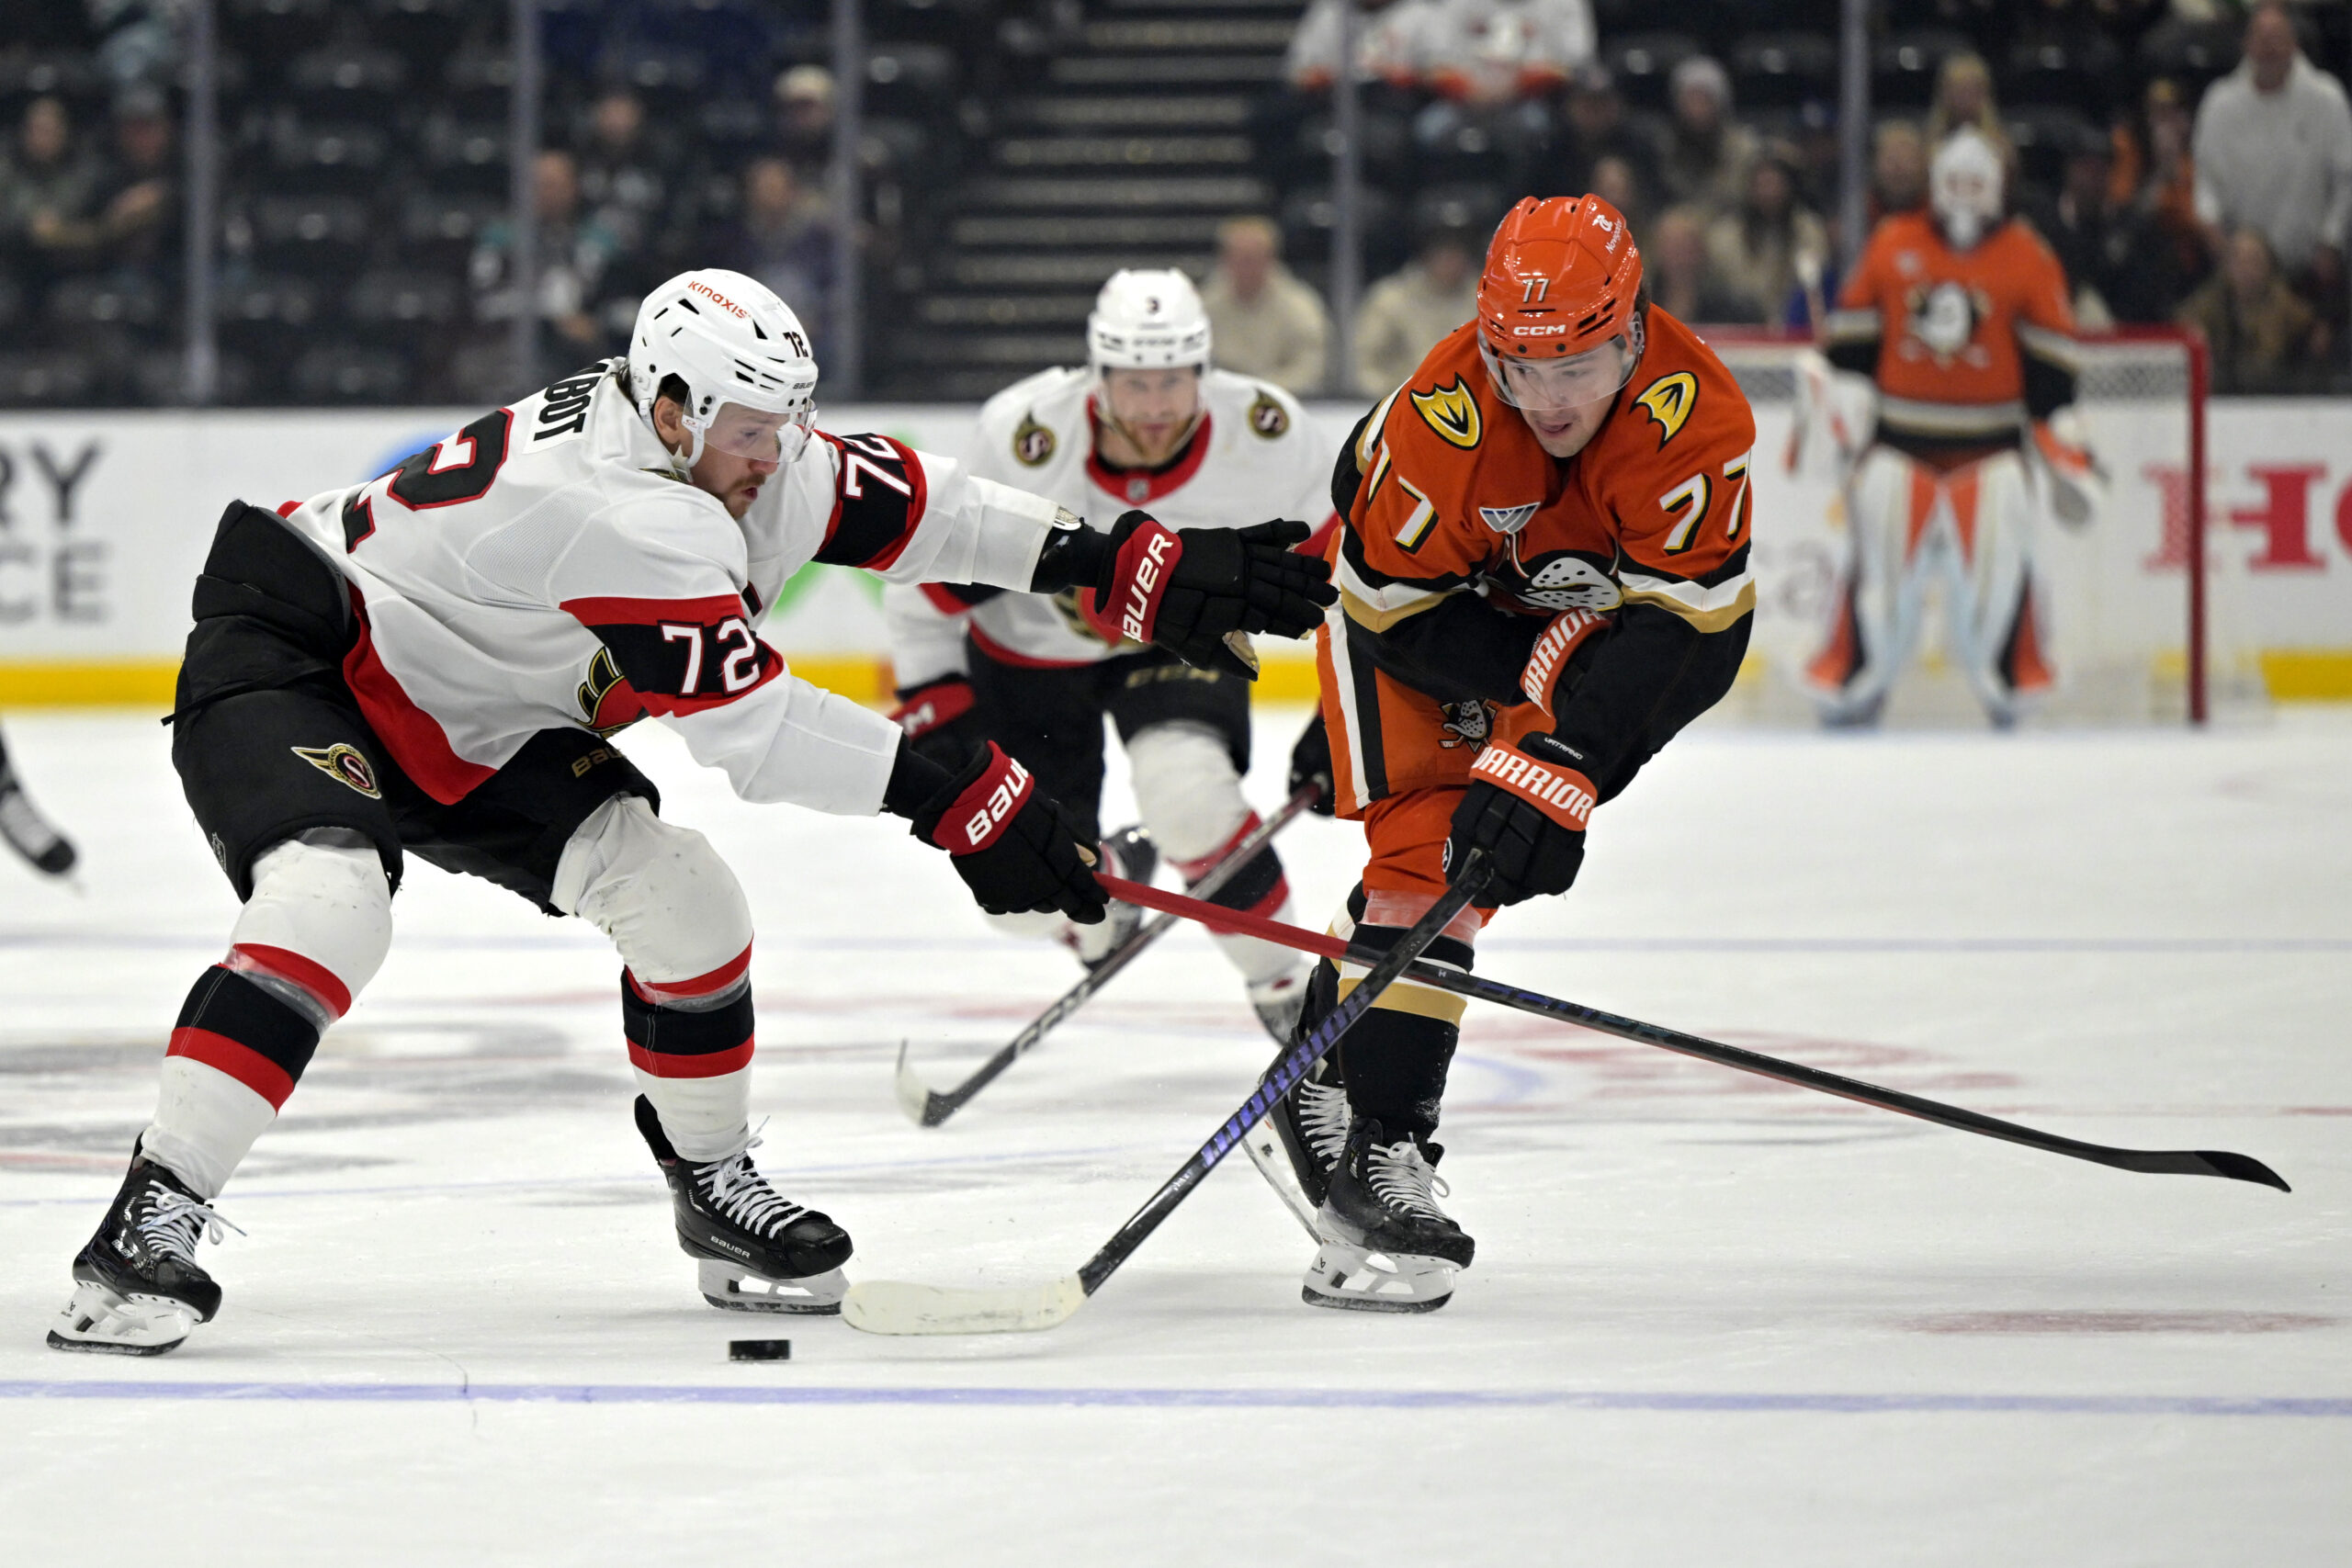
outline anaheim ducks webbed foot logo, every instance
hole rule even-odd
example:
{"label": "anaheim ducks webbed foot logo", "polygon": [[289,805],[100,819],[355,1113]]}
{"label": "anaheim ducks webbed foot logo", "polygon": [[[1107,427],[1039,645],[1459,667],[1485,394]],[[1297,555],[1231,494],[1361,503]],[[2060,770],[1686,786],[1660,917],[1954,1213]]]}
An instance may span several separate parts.
{"label": "anaheim ducks webbed foot logo", "polygon": [[347,743],[338,742],[323,748],[291,747],[291,750],[300,758],[368,798],[381,800],[381,795],[371,762],[356,748]]}
{"label": "anaheim ducks webbed foot logo", "polygon": [[1426,392],[1413,391],[1409,395],[1413,405],[1431,429],[1447,442],[1464,450],[1477,446],[1482,434],[1479,412],[1475,398],[1457,374],[1451,385]]}
{"label": "anaheim ducks webbed foot logo", "polygon": [[1653,381],[1634,401],[1647,412],[1660,428],[1659,445],[1661,448],[1677,434],[1686,423],[1698,397],[1698,386],[1695,377],[1688,372],[1675,372]]}

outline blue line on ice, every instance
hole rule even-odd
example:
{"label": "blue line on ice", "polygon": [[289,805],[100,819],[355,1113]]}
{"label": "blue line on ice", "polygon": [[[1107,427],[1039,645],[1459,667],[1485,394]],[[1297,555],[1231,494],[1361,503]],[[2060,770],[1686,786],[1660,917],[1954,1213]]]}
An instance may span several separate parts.
{"label": "blue line on ice", "polygon": [[1770,1393],[1694,1392],[1144,1388],[744,1386],[602,1384],[460,1384],[0,1380],[0,1398],[336,1402],[393,1404],[481,1401],[497,1403],[1052,1406],[1247,1408],[1566,1409],[1676,1413],[1943,1414],[2352,1417],[2352,1398],[2327,1397]]}

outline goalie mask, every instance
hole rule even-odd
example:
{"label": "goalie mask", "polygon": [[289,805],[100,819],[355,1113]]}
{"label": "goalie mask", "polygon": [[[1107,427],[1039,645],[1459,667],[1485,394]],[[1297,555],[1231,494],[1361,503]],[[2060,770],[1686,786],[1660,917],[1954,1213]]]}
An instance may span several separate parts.
{"label": "goalie mask", "polygon": [[628,358],[630,387],[637,410],[650,426],[662,380],[673,375],[684,382],[688,393],[681,414],[691,441],[684,454],[673,454],[673,466],[683,479],[699,460],[707,446],[742,457],[790,465],[804,450],[813,423],[818,370],[802,323],[776,295],[751,276],[725,269],[701,269],[676,276],[645,296],[635,322]]}
{"label": "goalie mask", "polygon": [[1929,186],[1931,208],[1946,240],[1959,252],[1973,249],[2002,220],[2004,175],[2000,155],[1979,131],[1964,128],[1953,133],[1938,149],[1930,164]]}

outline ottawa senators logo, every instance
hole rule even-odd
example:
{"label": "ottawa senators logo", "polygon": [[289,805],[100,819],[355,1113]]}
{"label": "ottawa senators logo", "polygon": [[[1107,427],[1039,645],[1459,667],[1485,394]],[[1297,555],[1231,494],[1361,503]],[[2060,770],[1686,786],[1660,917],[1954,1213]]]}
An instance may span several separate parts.
{"label": "ottawa senators logo", "polygon": [[1261,390],[1248,409],[1246,418],[1249,426],[1260,437],[1271,440],[1283,436],[1290,427],[1290,419],[1287,412],[1271,393]]}
{"label": "ottawa senators logo", "polygon": [[290,747],[297,756],[368,798],[380,800],[382,796],[369,760],[356,748],[346,743],[338,742],[324,748]]}
{"label": "ottawa senators logo", "polygon": [[1636,397],[1635,403],[1645,410],[1661,429],[1659,444],[1661,448],[1675,436],[1685,424],[1697,400],[1698,386],[1694,376],[1688,372],[1675,372],[1654,382]]}
{"label": "ottawa senators logo", "polygon": [[1410,401],[1432,430],[1450,444],[1466,450],[1476,446],[1483,434],[1476,401],[1458,374],[1451,385],[1426,392],[1410,392]]}
{"label": "ottawa senators logo", "polygon": [[1012,448],[1016,460],[1027,467],[1039,467],[1050,460],[1057,448],[1057,438],[1053,431],[1035,421],[1033,413],[1026,414],[1012,437]]}

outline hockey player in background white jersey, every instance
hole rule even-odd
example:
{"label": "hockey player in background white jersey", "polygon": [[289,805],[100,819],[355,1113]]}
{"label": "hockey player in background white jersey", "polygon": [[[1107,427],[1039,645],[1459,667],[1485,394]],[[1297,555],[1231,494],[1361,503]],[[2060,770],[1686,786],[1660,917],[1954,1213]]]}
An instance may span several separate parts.
{"label": "hockey player in background white jersey", "polygon": [[[1103,774],[1102,719],[1108,714],[1125,746],[1140,816],[1151,843],[1193,884],[1261,820],[1240,790],[1250,750],[1249,684],[1233,674],[1198,669],[1136,642],[1070,594],[1023,593],[980,583],[894,583],[885,591],[901,721],[916,749],[952,767],[991,740],[1022,758],[1094,838]],[[1119,271],[1103,286],[1089,321],[1090,366],[1041,371],[1000,392],[983,407],[967,460],[969,471],[1042,493],[1101,531],[1117,527],[1138,506],[1172,525],[1216,529],[1265,514],[1320,522],[1329,517],[1331,453],[1289,393],[1266,382],[1211,367],[1210,325],[1191,280],[1171,271]],[[1283,1043],[1303,1001],[1306,965],[1288,951],[1248,937],[1216,939],[1241,975],[1259,1018]],[[1278,858],[1270,847],[1214,896],[1217,904],[1287,919],[1289,890]],[[1135,927],[1135,911],[1120,904],[1111,922],[1072,930],[1053,918],[1006,917],[1018,930],[1064,931],[1085,963],[1100,963]],[[1150,873],[1136,839],[1122,833],[1111,840],[1133,876]]]}
{"label": "hockey player in background white jersey", "polygon": [[811,559],[865,568],[889,578],[1093,590],[1156,644],[1228,669],[1247,631],[1297,635],[1330,596],[1319,567],[1285,549],[1306,528],[1174,533],[1144,515],[1108,538],[1059,516],[1056,504],[879,436],[812,433],[817,368],[794,313],[753,278],[717,270],[680,275],[642,303],[629,352],[479,419],[374,480],[268,512],[232,502],[199,578],[175,710],[174,761],[198,823],[243,903],[226,957],[198,979],[172,1032],[156,1113],[96,1234],[74,1261],[74,1295],[49,1337],[56,1348],[151,1355],[170,1348],[218,1310],[221,1290],[196,1262],[197,1241],[223,1224],[209,1205],[298,1082],[324,1029],[347,1010],[385,957],[404,852],[501,884],[553,915],[579,915],[608,934],[622,957],[621,1024],[639,1086],[636,1120],[672,1188],[676,1233],[713,1304],[750,1310],[836,1312],[851,1240],[830,1218],[777,1195],[750,1162],[751,920],[740,886],[703,837],[659,818],[657,790],[605,738],[644,716],[661,716],[745,798],[857,816],[889,810],[946,852],[983,908],[1101,921],[1105,902],[1080,835],[1021,764],[989,746],[952,773],[917,754],[889,719],[795,678],[754,629],[786,579]]}

